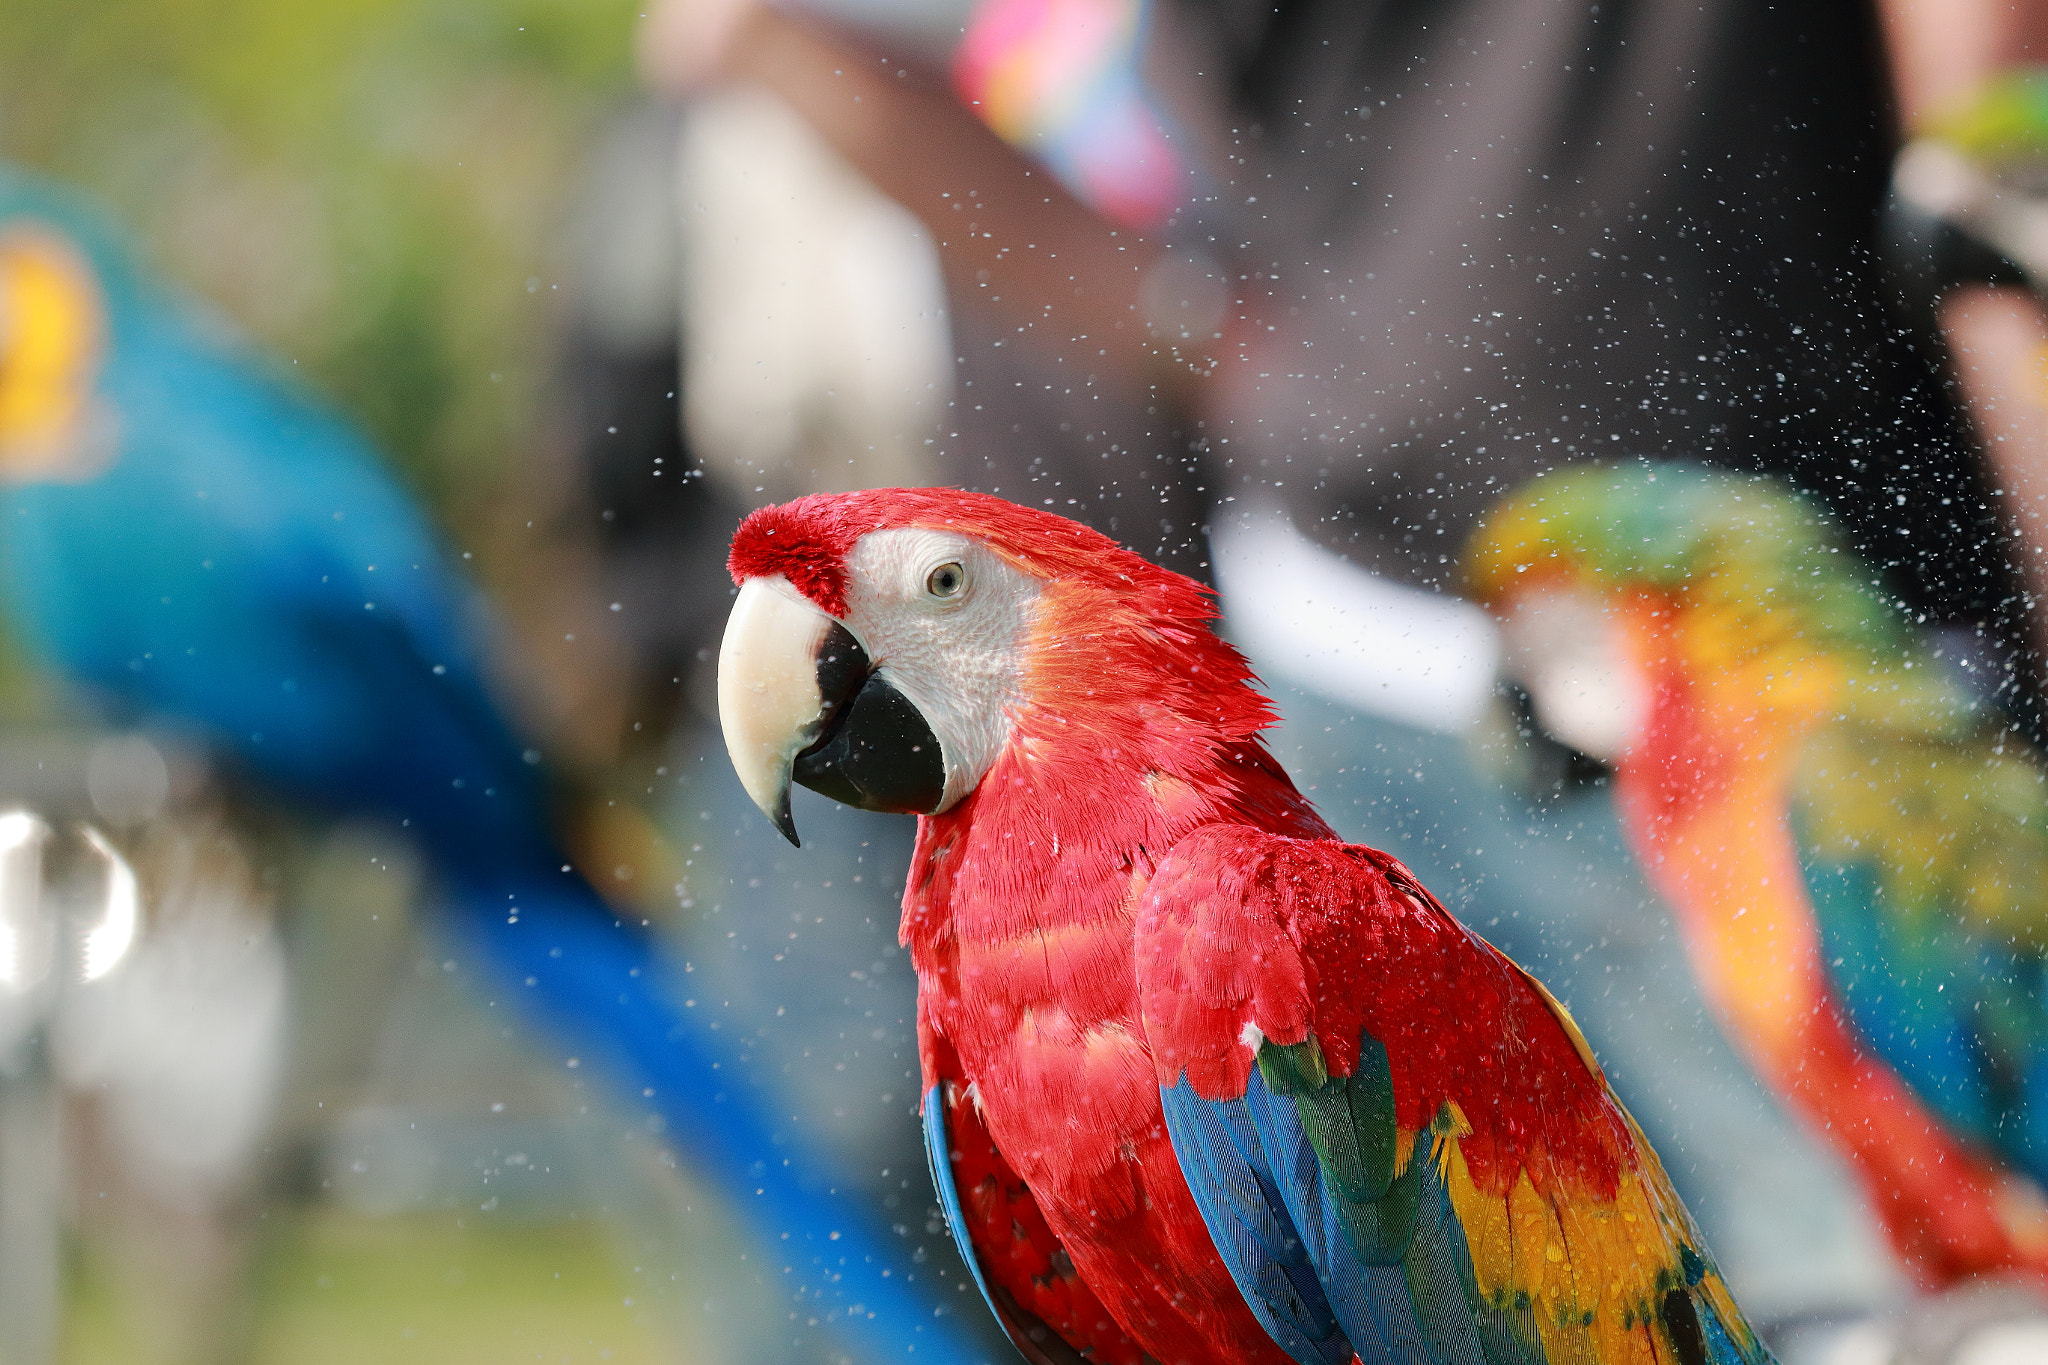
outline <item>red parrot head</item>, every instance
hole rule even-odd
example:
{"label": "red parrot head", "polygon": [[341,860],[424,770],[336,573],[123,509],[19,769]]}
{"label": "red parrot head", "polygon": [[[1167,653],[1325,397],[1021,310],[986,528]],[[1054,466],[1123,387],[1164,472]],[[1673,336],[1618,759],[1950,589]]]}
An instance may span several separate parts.
{"label": "red parrot head", "polygon": [[788,800],[792,781],[861,808],[920,814],[942,813],[966,798],[1036,716],[1066,733],[1108,734],[1149,707],[1151,731],[1176,730],[1170,721],[1198,715],[1202,731],[1232,738],[1254,733],[1271,719],[1241,657],[1207,629],[1215,611],[1203,586],[1155,565],[1075,521],[986,495],[947,489],[890,489],[812,496],[754,511],[736,532],[729,565],[739,590],[721,648],[718,685],[720,716],[731,757],[749,793],[792,842],[797,840]]}

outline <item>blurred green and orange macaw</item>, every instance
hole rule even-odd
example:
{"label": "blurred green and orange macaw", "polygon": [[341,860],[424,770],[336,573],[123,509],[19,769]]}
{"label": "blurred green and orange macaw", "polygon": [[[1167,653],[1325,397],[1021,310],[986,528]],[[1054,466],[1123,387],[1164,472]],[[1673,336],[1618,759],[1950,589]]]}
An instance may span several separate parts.
{"label": "blurred green and orange macaw", "polygon": [[1902,1257],[1930,1287],[2003,1271],[2048,1287],[2048,773],[1996,701],[1996,672],[1968,642],[1920,628],[1808,504],[1772,482],[1680,465],[1623,464],[1553,472],[1515,495],[1478,532],[1465,560],[1470,589],[1502,614],[1516,665],[1549,729],[1614,762],[1621,819],[1650,879],[1674,909],[1696,976],[1732,1038],[1770,1085],[1855,1167]]}

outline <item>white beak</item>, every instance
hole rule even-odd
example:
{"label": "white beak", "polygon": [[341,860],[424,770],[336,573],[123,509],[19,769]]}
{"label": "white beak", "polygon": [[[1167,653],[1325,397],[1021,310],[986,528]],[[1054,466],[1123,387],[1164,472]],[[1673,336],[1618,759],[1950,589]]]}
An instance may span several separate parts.
{"label": "white beak", "polygon": [[729,755],[748,794],[793,844],[798,842],[789,802],[792,767],[796,756],[816,740],[829,708],[818,675],[820,652],[836,621],[797,593],[781,576],[750,579],[741,587],[724,634],[719,657],[717,694],[721,724]]}

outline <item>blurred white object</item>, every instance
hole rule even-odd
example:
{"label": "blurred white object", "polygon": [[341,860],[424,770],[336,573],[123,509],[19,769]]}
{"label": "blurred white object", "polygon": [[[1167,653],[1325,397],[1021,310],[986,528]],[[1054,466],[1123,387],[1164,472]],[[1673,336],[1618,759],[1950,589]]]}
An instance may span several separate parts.
{"label": "blurred white object", "polygon": [[2048,1360],[2048,1306],[2034,1287],[2017,1280],[1965,1281],[1945,1291],[1921,1297],[1904,1294],[1887,1310],[1872,1316],[1826,1323],[1801,1324],[1782,1334],[1772,1345],[1785,1365],[2035,1365]]}
{"label": "blurred white object", "polygon": [[[52,1026],[55,1070],[68,1087],[96,1092],[106,1130],[130,1176],[163,1203],[194,1205],[230,1193],[245,1176],[270,1118],[285,1060],[287,991],[284,955],[240,857],[217,830],[162,831],[145,849],[154,894],[149,934],[114,971],[113,947],[123,941],[123,924],[113,905],[120,887],[110,884],[107,913],[83,940],[86,985],[72,992]],[[135,898],[135,873],[126,873],[131,906]],[[135,935],[132,909],[126,924],[126,940]]]}
{"label": "blurred white object", "polygon": [[2035,1365],[2048,1360],[2048,1320],[1998,1324],[1981,1330],[1968,1340],[1957,1354],[1956,1365]]}
{"label": "blurred white object", "polygon": [[47,974],[52,929],[44,912],[42,880],[43,847],[51,833],[46,823],[32,813],[17,810],[0,814],[0,1059],[4,1059],[32,1026],[40,1008],[34,993]]}
{"label": "blurred white object", "polygon": [[145,735],[130,733],[110,737],[93,746],[87,761],[86,782],[90,800],[99,816],[115,825],[126,826],[152,819],[162,812],[171,791],[171,773],[163,751]]}
{"label": "blurred white object", "polygon": [[1509,674],[1528,689],[1539,722],[1548,734],[1585,754],[1609,762],[1618,758],[1646,725],[1651,702],[1650,684],[1628,653],[1626,636],[1597,599],[1557,588],[1522,592],[1509,601],[1502,627]]}
{"label": "blurred white object", "polygon": [[2007,183],[1991,168],[1941,139],[1923,136],[1904,147],[1894,162],[1893,188],[1899,197],[1928,216],[1952,221],[2023,268],[2036,283],[2048,277],[2048,201],[2027,183]]}
{"label": "blurred white object", "polygon": [[43,852],[52,831],[36,814],[18,810],[0,814],[0,1359],[38,1365],[53,1358],[56,1348],[62,1153],[55,1098],[31,1045],[50,1001],[48,981],[55,912],[43,884]]}
{"label": "blurred white object", "polygon": [[1368,713],[1432,731],[1455,732],[1474,724],[1493,698],[1502,654],[1500,633],[1485,610],[1465,600],[1404,585],[1366,571],[1305,537],[1278,509],[1253,508],[1227,520],[1219,511],[1211,538],[1212,557],[1230,635],[1262,671]]}
{"label": "blurred white object", "polygon": [[933,243],[912,216],[870,186],[778,99],[754,88],[736,88],[712,94],[691,107],[680,144],[684,277],[684,401],[688,439],[707,471],[750,501],[822,491],[929,483],[926,447],[951,393],[952,362],[944,292]]}
{"label": "blurred white object", "polygon": [[88,983],[99,980],[117,967],[134,943],[140,912],[139,886],[134,871],[99,832],[87,826],[82,832],[88,843],[105,863],[105,886],[97,911],[84,920],[79,964],[81,980]]}
{"label": "blurred white object", "polygon": [[[115,968],[134,943],[140,916],[140,890],[132,866],[97,829],[81,825],[67,841],[53,842],[54,832],[44,820],[27,810],[0,814],[0,1066],[10,1065],[24,1042],[68,999],[65,987],[102,978]],[[49,852],[70,848],[70,866],[54,883],[48,878]],[[60,951],[68,956],[62,980],[53,979],[51,967]]]}
{"label": "blurred white object", "polygon": [[[99,832],[87,826],[61,837],[38,815],[20,809],[0,815],[0,1358],[19,1365],[40,1365],[56,1358],[65,1177],[64,1124],[41,1042],[43,1030],[91,979],[115,968],[134,941],[139,905],[136,877],[127,862]],[[61,970],[52,970],[61,953],[69,959]]]}
{"label": "blurred white object", "polygon": [[[230,1304],[250,1225],[246,1216],[285,1062],[287,978],[268,902],[239,841],[201,798],[206,774],[187,751],[143,735],[11,737],[0,767],[0,789],[51,814],[0,809],[0,1363],[45,1365],[57,1358],[65,1226],[75,1224],[106,1256],[100,1267],[119,1299],[145,1323],[143,1365],[216,1358],[234,1333]],[[89,810],[114,833],[68,818]]]}

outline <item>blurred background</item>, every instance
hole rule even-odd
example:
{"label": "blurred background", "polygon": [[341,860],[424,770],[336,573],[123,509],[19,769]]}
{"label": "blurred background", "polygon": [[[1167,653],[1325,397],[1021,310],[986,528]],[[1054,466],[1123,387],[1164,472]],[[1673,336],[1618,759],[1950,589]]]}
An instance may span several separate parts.
{"label": "blurred background", "polygon": [[[723,1019],[779,1117],[808,1131],[907,1273],[953,1273],[916,1133],[910,978],[893,940],[904,833],[831,808],[808,818],[825,847],[799,862],[730,784],[700,682],[728,600],[721,542],[760,481],[692,499],[680,430],[679,114],[642,96],[630,58],[638,8],[604,3],[346,3],[11,5],[0,19],[0,157],[81,195],[133,255],[138,276],[263,381],[281,383],[355,428],[421,510],[444,558],[485,589],[492,692],[557,778],[559,829],[590,879],[672,953],[678,997]],[[792,1291],[787,1252],[725,1207],[736,1179],[694,1173],[622,1089],[534,1030],[509,1027],[430,916],[430,879],[399,821],[276,798],[176,720],[119,704],[0,642],[0,806],[105,830],[144,888],[137,930],[108,975],[32,999],[0,1028],[0,1359],[11,1365],[99,1361],[769,1361],[852,1358]],[[758,440],[832,439],[850,449],[901,413],[809,412],[767,392],[752,399],[799,430]],[[52,887],[83,865],[88,919],[106,890],[89,853],[50,845],[43,876]],[[783,130],[741,120],[802,189],[817,172]],[[909,362],[923,382],[947,360],[937,338]],[[811,193],[829,205],[858,195],[826,171]],[[915,453],[893,449],[873,461],[891,478]]]}
{"label": "blurred background", "polygon": [[[1895,97],[1878,12],[1857,5],[1609,4],[1171,6],[1128,0],[833,0],[808,9],[595,0],[0,0],[0,218],[46,225],[0,242],[15,350],[0,374],[0,811],[0,1362],[821,1361],[1007,1359],[938,1221],[918,1134],[913,982],[894,930],[911,826],[798,795],[805,848],[786,848],[729,773],[711,700],[727,535],[749,507],[818,489],[952,482],[1056,506],[1210,582],[1287,717],[1275,747],[1345,835],[1385,846],[1571,1004],[1707,1230],[1736,1293],[1792,1363],[1890,1361],[1885,1323],[1910,1283],[1848,1171],[1757,1082],[1710,1021],[1670,920],[1625,850],[1601,763],[1536,726],[1491,618],[1453,593],[1460,538],[1495,496],[1553,464],[1594,455],[1688,455],[1789,476],[1832,508],[1906,601],[1965,631],[2036,739],[2028,433],[1984,456],[1944,362],[1935,288],[1957,247],[1888,197],[1893,156],[1918,115]],[[511,1005],[535,883],[479,883],[474,828],[421,815],[475,776],[501,805],[516,799],[583,918],[615,931],[652,1012],[605,1023],[606,1048]],[[193,621],[105,629],[197,601],[217,658],[251,637],[304,631],[308,662],[264,660],[266,696],[346,674],[362,695],[330,712],[234,710],[223,674],[172,675]],[[462,718],[482,757],[438,764],[439,730],[349,729],[354,754],[276,758],[288,738],[376,708]],[[688,1036],[705,1066],[678,1096],[636,1046]],[[217,543],[251,579],[294,583],[253,603],[207,597]],[[64,498],[150,464],[173,472],[65,521]],[[385,670],[355,600],[406,620],[409,662]],[[851,70],[864,85],[872,127],[815,93]],[[2024,283],[2019,245],[1957,278]],[[736,1112],[759,1157],[703,1139]],[[44,365],[47,412],[4,383]],[[27,348],[39,288],[59,326]],[[2037,378],[1992,395],[2044,405]]]}

